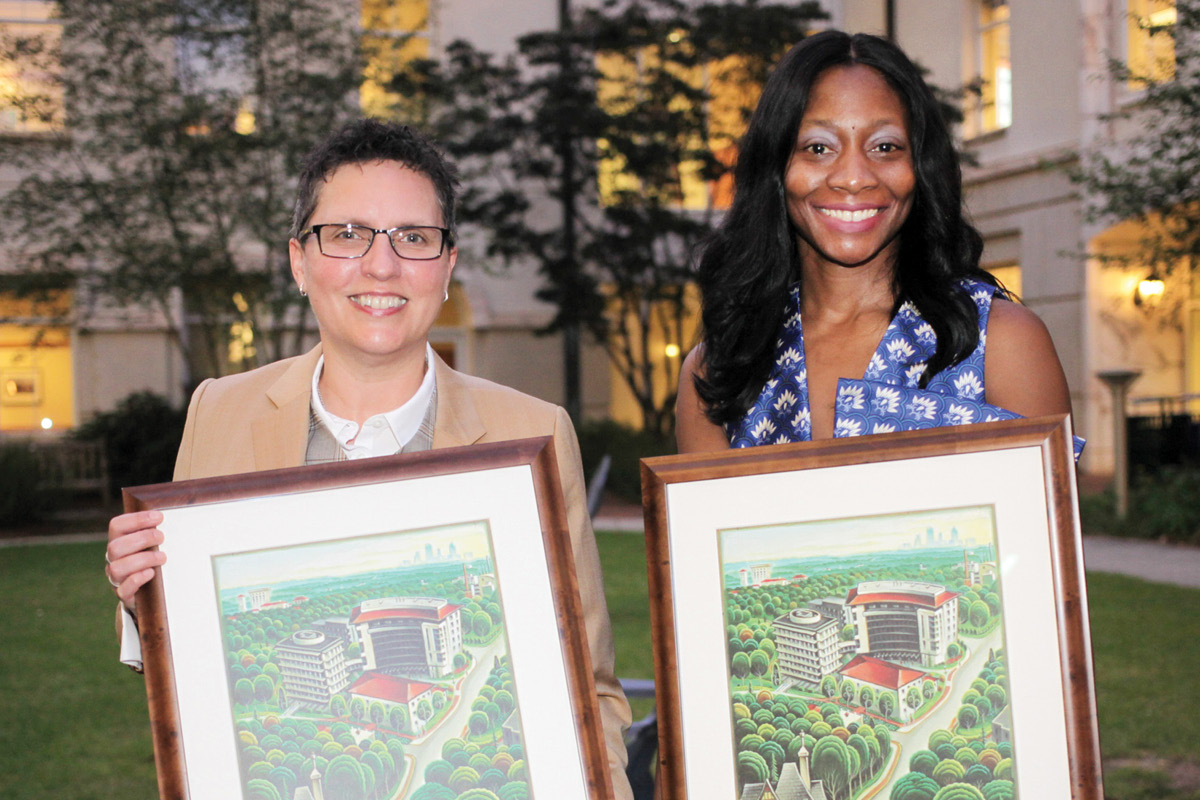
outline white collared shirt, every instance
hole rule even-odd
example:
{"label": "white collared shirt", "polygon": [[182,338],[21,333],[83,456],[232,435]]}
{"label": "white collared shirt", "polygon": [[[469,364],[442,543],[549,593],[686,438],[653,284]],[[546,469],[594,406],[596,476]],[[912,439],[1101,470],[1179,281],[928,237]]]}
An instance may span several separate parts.
{"label": "white collared shirt", "polygon": [[435,381],[431,346],[426,343],[426,369],[421,383],[413,397],[396,409],[369,417],[361,427],[356,423],[333,414],[324,406],[318,387],[324,364],[324,355],[319,358],[312,379],[312,405],[317,416],[334,437],[350,460],[395,454],[417,434],[434,393]]}

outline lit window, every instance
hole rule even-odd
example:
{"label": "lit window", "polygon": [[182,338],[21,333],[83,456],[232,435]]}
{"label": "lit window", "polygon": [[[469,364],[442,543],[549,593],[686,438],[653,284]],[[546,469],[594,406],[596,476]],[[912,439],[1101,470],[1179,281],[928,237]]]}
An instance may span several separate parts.
{"label": "lit window", "polygon": [[407,62],[429,57],[429,0],[362,0],[361,19],[366,64],[360,95],[361,109],[369,116],[392,118],[401,110],[403,98],[387,88],[393,78]]}
{"label": "lit window", "polygon": [[1010,55],[1010,12],[1008,0],[983,0],[980,4],[979,31],[979,67],[982,80],[981,93],[977,117],[978,133],[984,133],[1009,127],[1012,122],[1012,69]]}
{"label": "lit window", "polygon": [[71,330],[64,322],[70,312],[72,300],[69,292],[59,290],[31,300],[0,291],[0,431],[29,431],[47,428],[46,419],[53,428],[70,428],[75,419]]}
{"label": "lit window", "polygon": [[54,18],[53,3],[39,0],[0,0],[0,132],[26,133],[52,130],[62,126],[62,93],[53,74],[58,66],[57,52],[62,28],[61,22]]}
{"label": "lit window", "polygon": [[1129,84],[1131,89],[1144,88],[1147,79],[1155,82],[1168,81],[1173,78],[1175,69],[1175,54],[1173,34],[1173,27],[1176,21],[1175,0],[1128,0],[1127,39],[1127,63],[1132,79]]}

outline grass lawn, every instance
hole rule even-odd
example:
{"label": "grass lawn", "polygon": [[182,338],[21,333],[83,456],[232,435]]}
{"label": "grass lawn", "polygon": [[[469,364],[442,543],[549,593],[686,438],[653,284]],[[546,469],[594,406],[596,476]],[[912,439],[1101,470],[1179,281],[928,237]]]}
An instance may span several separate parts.
{"label": "grass lawn", "polygon": [[[102,543],[0,548],[0,581],[11,601],[0,671],[0,793],[5,799],[124,800],[157,796],[143,681],[118,664],[112,626],[113,596],[101,574]],[[1089,587],[1102,744],[1108,770],[1107,795],[1111,800],[1200,800],[1200,790],[1172,790],[1167,777],[1170,766],[1200,768],[1195,742],[1200,741],[1200,683],[1195,674],[1200,653],[1200,592],[1104,574],[1091,574]],[[640,535],[602,532],[598,536],[617,646],[618,672],[622,677],[653,677],[644,551]],[[652,709],[652,701],[636,701],[634,715],[639,719]]]}

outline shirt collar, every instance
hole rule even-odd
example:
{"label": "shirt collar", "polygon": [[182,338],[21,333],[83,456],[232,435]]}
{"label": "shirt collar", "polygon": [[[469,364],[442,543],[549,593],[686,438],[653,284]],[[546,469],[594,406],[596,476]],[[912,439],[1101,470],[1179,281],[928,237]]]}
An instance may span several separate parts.
{"label": "shirt collar", "polygon": [[320,357],[314,370],[311,386],[312,407],[318,418],[334,437],[349,459],[354,459],[395,454],[416,434],[420,427],[434,393],[435,371],[432,367],[432,348],[427,342],[424,377],[415,394],[405,403],[396,409],[369,417],[360,428],[355,422],[339,417],[326,410],[319,392],[319,381],[324,365],[324,354]]}

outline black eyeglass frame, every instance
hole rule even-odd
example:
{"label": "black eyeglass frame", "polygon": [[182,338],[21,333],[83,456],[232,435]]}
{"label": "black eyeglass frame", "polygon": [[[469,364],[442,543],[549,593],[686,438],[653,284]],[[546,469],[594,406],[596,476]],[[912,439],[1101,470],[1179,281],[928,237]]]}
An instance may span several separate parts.
{"label": "black eyeglass frame", "polygon": [[[444,253],[447,246],[454,247],[454,241],[452,231],[446,227],[419,225],[398,226],[386,229],[375,229],[365,225],[350,223],[324,223],[310,226],[298,233],[297,240],[301,241],[309,235],[316,235],[319,251],[327,257],[343,259],[356,259],[365,257],[373,245],[376,235],[385,234],[391,248],[398,257],[408,260],[426,261],[439,259]],[[360,228],[371,232],[372,236],[369,244],[362,254],[357,256],[336,255],[325,253],[321,243],[319,232],[322,228]],[[392,237],[393,232],[407,230],[437,230],[442,233],[441,244],[438,252],[435,256],[419,257],[413,257],[400,254]]]}

